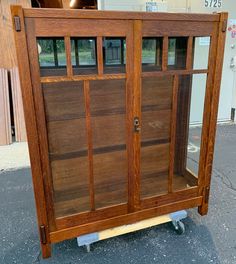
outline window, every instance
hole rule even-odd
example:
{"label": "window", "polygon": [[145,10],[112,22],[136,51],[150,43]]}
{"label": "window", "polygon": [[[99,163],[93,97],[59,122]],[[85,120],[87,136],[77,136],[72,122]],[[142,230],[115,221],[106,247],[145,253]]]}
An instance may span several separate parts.
{"label": "window", "polygon": [[188,38],[186,37],[171,37],[170,39],[169,37],[168,52],[168,69],[185,69],[186,67],[187,49]]}
{"label": "window", "polygon": [[96,48],[96,39],[94,38],[72,38],[71,41],[71,55],[72,63],[74,74],[95,74],[97,73],[97,69]]}
{"label": "window", "polygon": [[39,61],[41,76],[62,75],[66,75],[66,58],[65,49],[64,38],[37,38]]}
{"label": "window", "polygon": [[104,38],[103,41],[103,47],[104,67],[104,72],[107,73],[120,73],[125,72],[126,56],[126,42],[125,38]]}
{"label": "window", "polygon": [[152,71],[161,70],[162,58],[162,38],[143,38],[142,45],[142,65],[143,71]]}
{"label": "window", "polygon": [[210,41],[211,41],[210,37],[195,37],[194,40],[194,51],[193,68],[194,70],[203,69],[208,69],[209,52],[210,48]]}

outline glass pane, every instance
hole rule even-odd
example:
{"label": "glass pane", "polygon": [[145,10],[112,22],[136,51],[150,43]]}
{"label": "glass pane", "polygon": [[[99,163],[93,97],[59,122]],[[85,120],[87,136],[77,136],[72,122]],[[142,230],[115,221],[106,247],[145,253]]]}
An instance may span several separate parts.
{"label": "glass pane", "polygon": [[104,66],[104,72],[107,73],[124,73],[125,71],[125,67],[126,57],[125,59],[126,53],[126,43],[125,38],[104,38],[103,41],[103,46]]}
{"label": "glass pane", "polygon": [[209,50],[210,48],[210,37],[196,37],[194,41],[194,56],[193,69],[208,69]]}
{"label": "glass pane", "polygon": [[103,81],[92,81],[90,86],[91,106],[91,116],[93,139],[93,153],[95,196],[95,204],[96,208],[106,207],[123,203],[127,203],[127,162],[126,139],[126,89],[125,80],[105,80]]}
{"label": "glass pane", "polygon": [[55,60],[54,53],[53,40],[51,39],[38,39],[38,45],[39,61],[40,67],[55,67]]}
{"label": "glass pane", "polygon": [[38,49],[39,59],[40,70],[41,76],[51,76],[66,75],[66,59],[65,48],[64,39],[62,38],[37,38]]}
{"label": "glass pane", "polygon": [[142,63],[145,64],[151,64],[155,65],[156,61],[156,39],[151,39],[152,38],[148,39],[143,39],[142,46]]}
{"label": "glass pane", "polygon": [[142,67],[143,71],[152,71],[161,70],[162,58],[162,38],[143,38],[142,47]]}
{"label": "glass pane", "polygon": [[194,74],[196,75],[181,76],[179,82],[178,108],[177,115],[176,139],[175,162],[174,177],[173,186],[175,190],[184,189],[198,184],[197,181],[199,166],[199,161],[201,141],[202,128],[204,105],[207,76],[206,74]]}
{"label": "glass pane", "polygon": [[[49,148],[49,156],[51,167],[52,179],[54,194],[54,204],[56,217],[61,217],[91,210],[90,209],[90,200],[88,180],[89,178],[89,167],[87,153],[87,139],[84,103],[83,82],[66,82],[62,83],[52,83],[42,84],[46,117]],[[75,132],[79,130],[79,134]]]}
{"label": "glass pane", "polygon": [[176,39],[172,38],[173,39],[169,39],[168,55],[168,65],[175,65],[176,63]]}
{"label": "glass pane", "polygon": [[71,55],[72,63],[74,74],[95,74],[97,73],[97,69],[96,48],[96,39],[94,38],[72,38],[71,41]]}
{"label": "glass pane", "polygon": [[142,85],[142,100],[141,104],[142,108],[141,137],[141,197],[144,198],[164,194],[168,192],[168,182],[169,160],[169,143],[170,133],[171,111],[172,88],[173,82],[173,76],[166,76],[164,77],[153,77],[143,78]]}
{"label": "glass pane", "polygon": [[171,37],[172,38],[169,38],[168,57],[168,69],[185,69],[186,67],[187,48],[188,37],[174,37],[176,38]]}
{"label": "glass pane", "polygon": [[57,39],[56,42],[56,49],[58,56],[58,66],[65,66],[66,68],[66,57],[65,48],[64,39]]}

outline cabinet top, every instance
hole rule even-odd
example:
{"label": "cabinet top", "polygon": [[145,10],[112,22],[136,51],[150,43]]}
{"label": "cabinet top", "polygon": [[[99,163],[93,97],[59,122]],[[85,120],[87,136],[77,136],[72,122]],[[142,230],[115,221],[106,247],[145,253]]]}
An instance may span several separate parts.
{"label": "cabinet top", "polygon": [[[109,19],[116,20],[114,19],[121,20],[157,20],[180,21],[184,21],[215,22],[220,21],[220,17],[222,13],[205,14],[197,13],[172,13],[150,12],[116,11],[107,11],[89,10],[67,9],[42,8],[41,8],[23,8],[24,17],[43,18],[65,18],[88,19]],[[10,7],[13,9],[18,9],[22,7],[15,5]]]}

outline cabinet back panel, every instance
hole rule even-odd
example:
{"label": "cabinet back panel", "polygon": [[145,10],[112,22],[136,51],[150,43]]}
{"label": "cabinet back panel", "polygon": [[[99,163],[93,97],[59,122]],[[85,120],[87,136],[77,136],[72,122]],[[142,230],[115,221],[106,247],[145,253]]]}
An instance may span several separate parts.
{"label": "cabinet back panel", "polygon": [[126,136],[126,80],[106,80],[102,81],[94,81],[90,82],[90,100],[91,120],[93,152],[93,168],[95,191],[95,207],[99,208],[127,202],[127,186],[128,178],[127,167]]}
{"label": "cabinet back panel", "polygon": [[142,91],[141,107],[142,111],[141,132],[141,198],[144,198],[167,193],[168,189],[168,179],[169,157],[170,128],[171,120],[172,95],[173,77],[171,76],[165,76],[163,77],[155,77],[143,78],[141,91]]}
{"label": "cabinet back panel", "polygon": [[64,82],[62,83],[59,82],[55,83],[42,83],[43,92],[45,107],[46,117],[47,121],[53,121],[80,118],[85,116],[83,82]]}

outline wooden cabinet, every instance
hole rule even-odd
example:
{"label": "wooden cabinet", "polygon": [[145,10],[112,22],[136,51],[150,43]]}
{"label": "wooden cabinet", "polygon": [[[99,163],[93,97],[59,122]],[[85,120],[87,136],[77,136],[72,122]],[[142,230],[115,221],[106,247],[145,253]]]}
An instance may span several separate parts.
{"label": "wooden cabinet", "polygon": [[[201,215],[207,214],[216,124],[227,17],[226,13],[208,15],[204,14],[135,13],[123,12],[24,9],[13,5],[12,12],[27,128],[32,169],[33,181],[43,256],[48,257],[51,253],[50,244],[88,233],[98,231],[183,209],[198,207]],[[196,113],[202,117],[197,127],[193,128]]]}

